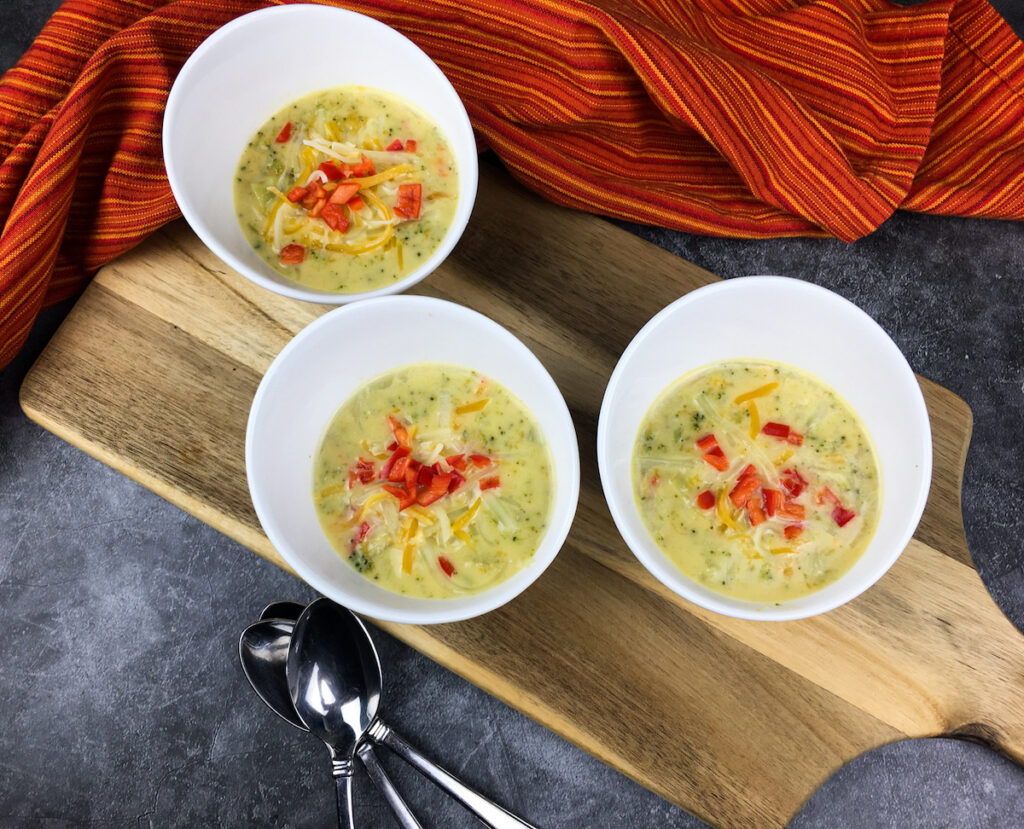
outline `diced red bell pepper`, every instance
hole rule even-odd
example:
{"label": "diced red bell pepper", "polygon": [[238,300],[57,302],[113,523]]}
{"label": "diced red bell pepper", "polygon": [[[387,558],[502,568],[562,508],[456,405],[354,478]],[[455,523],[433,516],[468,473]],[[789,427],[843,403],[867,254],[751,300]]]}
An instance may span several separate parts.
{"label": "diced red bell pepper", "polygon": [[836,506],[832,512],[832,517],[834,521],[840,528],[844,526],[855,517],[855,512],[852,511],[841,506]]}
{"label": "diced red bell pepper", "polygon": [[792,540],[801,534],[803,530],[803,525],[799,524],[794,524],[790,525],[787,525],[783,530],[784,537],[788,540]]}
{"label": "diced red bell pepper", "polygon": [[362,483],[369,483],[375,476],[373,462],[360,457],[355,464],[352,471],[355,477]]}
{"label": "diced red bell pepper", "polygon": [[789,443],[797,446],[801,446],[804,440],[804,436],[796,431],[790,430],[790,431],[786,439]]}
{"label": "diced red bell pepper", "polygon": [[418,477],[422,467],[418,462],[411,460],[405,471],[405,486],[407,491],[414,498],[416,494]]}
{"label": "diced red bell pepper", "polygon": [[313,218],[319,218],[327,202],[327,198],[322,198],[317,200],[313,207],[309,211],[309,216]]}
{"label": "diced red bell pepper", "polygon": [[713,508],[716,502],[716,499],[713,493],[709,490],[705,490],[697,496],[697,503],[700,508],[706,510]]}
{"label": "diced red bell pepper", "polygon": [[441,568],[448,577],[450,577],[456,573],[456,569],[449,559],[442,555],[438,557],[438,561]]}
{"label": "diced red bell pepper", "polygon": [[828,501],[837,506],[841,506],[841,502],[839,498],[829,487],[825,486],[817,493],[815,500],[816,504],[821,505]]}
{"label": "diced red bell pepper", "polygon": [[766,521],[766,516],[757,499],[751,498],[746,503],[747,510],[751,526],[755,527]]}
{"label": "diced red bell pepper", "polygon": [[336,181],[344,177],[344,171],[338,164],[333,161],[328,160],[321,163],[318,168],[322,172],[326,175],[329,181]]}
{"label": "diced red bell pepper", "polygon": [[295,203],[303,199],[309,192],[306,187],[298,186],[294,186],[286,195],[287,200],[292,203]]}
{"label": "diced red bell pepper", "polygon": [[380,472],[380,478],[384,480],[389,479],[390,473],[396,462],[402,457],[409,455],[411,451],[408,446],[396,446],[392,455],[385,463]]}
{"label": "diced red bell pepper", "polygon": [[415,219],[419,217],[420,213],[422,196],[422,185],[419,183],[399,184],[396,212],[401,209],[403,217]]}
{"label": "diced red bell pepper", "polygon": [[715,446],[711,451],[701,456],[708,463],[720,471],[724,471],[728,469],[730,465],[723,452],[719,446]]}
{"label": "diced red bell pepper", "polygon": [[388,475],[388,480],[397,483],[404,483],[406,475],[406,471],[409,465],[410,457],[406,454],[396,459]]}
{"label": "diced red bell pepper", "polygon": [[760,478],[755,474],[748,474],[740,478],[735,486],[729,494],[730,499],[736,507],[743,507],[748,501],[760,485]]}
{"label": "diced red bell pepper", "polygon": [[364,209],[365,203],[361,196],[357,195],[350,199],[347,203],[350,209],[354,211],[358,211]]}
{"label": "diced red bell pepper", "polygon": [[696,442],[697,447],[703,452],[707,452],[718,446],[717,440],[714,433],[707,435]]}
{"label": "diced red bell pepper", "polygon": [[763,496],[763,507],[768,517],[773,517],[776,513],[783,503],[783,496],[781,490],[769,489],[764,489],[762,494]]}
{"label": "diced red bell pepper", "polygon": [[420,505],[427,506],[447,494],[452,478],[452,474],[448,473],[433,476],[428,489],[421,490],[417,497],[417,501]]}
{"label": "diced red bell pepper", "polygon": [[750,476],[756,476],[756,469],[753,464],[749,464],[739,473],[738,479],[742,479],[746,478]]}
{"label": "diced red bell pepper", "polygon": [[488,456],[480,454],[471,454],[470,459],[476,468],[483,468],[491,464],[491,460]]}
{"label": "diced red bell pepper", "polygon": [[351,175],[357,177],[365,177],[374,175],[376,171],[372,161],[364,154],[361,154],[361,161],[354,165],[350,165],[349,168]]}
{"label": "diced red bell pepper", "polygon": [[395,139],[386,147],[386,151],[399,151],[403,150],[403,144],[401,140]]}
{"label": "diced red bell pepper", "polygon": [[451,474],[451,479],[448,490],[449,493],[453,493],[465,482],[465,478],[457,471],[453,471]]}
{"label": "diced red bell pepper", "polygon": [[365,521],[361,523],[359,528],[355,537],[355,543],[358,544],[362,542],[366,538],[370,531],[370,527],[369,523]]}
{"label": "diced red bell pepper", "polygon": [[342,206],[338,204],[328,203],[322,207],[321,217],[326,224],[332,229],[338,232],[343,233],[347,230],[350,224],[349,220]]}
{"label": "diced red bell pepper", "polygon": [[329,199],[329,203],[339,205],[347,203],[357,194],[360,188],[359,184],[350,182],[344,182],[338,184]]}
{"label": "diced red bell pepper", "polygon": [[787,495],[794,498],[800,495],[808,483],[796,469],[792,468],[785,468],[780,475],[781,484]]}
{"label": "diced red bell pepper", "polygon": [[395,439],[400,446],[408,446],[409,437],[406,429],[392,414],[387,416],[389,427]]}
{"label": "diced red bell pepper", "polygon": [[[311,199],[313,203],[321,199],[326,199],[328,194],[323,186],[318,179],[314,179],[307,184],[306,187],[308,191],[307,199]],[[304,199],[303,206],[307,206]]]}
{"label": "diced red bell pepper", "polygon": [[383,489],[399,500],[399,511],[403,510],[416,502],[416,498],[415,493],[410,494],[408,490],[388,484],[384,484]]}
{"label": "diced red bell pepper", "polygon": [[787,501],[777,511],[777,515],[783,518],[802,520],[806,517],[806,510],[803,505]]}
{"label": "diced red bell pepper", "polygon": [[417,141],[413,139],[408,139],[405,143],[405,151],[412,153],[417,151]]}
{"label": "diced red bell pepper", "polygon": [[500,486],[500,477],[496,475],[485,478],[480,481],[480,487],[481,491],[488,490]]}
{"label": "diced red bell pepper", "polygon": [[285,143],[290,139],[292,126],[289,120],[282,128],[275,139],[275,143]]}
{"label": "diced red bell pepper", "polygon": [[450,467],[460,472],[464,472],[466,468],[466,462],[463,454],[448,456],[446,460]]}
{"label": "diced red bell pepper", "polygon": [[282,264],[299,264],[303,262],[306,250],[304,246],[296,244],[290,244],[283,247],[280,253],[280,260]]}
{"label": "diced red bell pepper", "polygon": [[418,473],[417,483],[422,486],[429,487],[434,475],[432,467],[422,466]]}
{"label": "diced red bell pepper", "polygon": [[766,435],[783,439],[787,438],[790,432],[790,427],[787,425],[774,422],[766,422],[763,426],[761,432]]}

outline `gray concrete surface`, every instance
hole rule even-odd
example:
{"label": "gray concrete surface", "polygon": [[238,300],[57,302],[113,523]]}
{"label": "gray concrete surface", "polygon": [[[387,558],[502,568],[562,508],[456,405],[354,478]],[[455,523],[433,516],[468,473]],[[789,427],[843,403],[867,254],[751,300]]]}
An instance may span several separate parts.
{"label": "gray concrete surface", "polygon": [[[69,306],[45,312],[20,358],[0,375],[0,606],[7,629],[0,646],[0,826],[329,826],[334,809],[325,749],[277,719],[251,694],[238,665],[235,648],[239,631],[272,599],[313,597],[310,589],[221,535],[28,421],[16,404],[20,381]],[[629,229],[724,277],[778,272],[826,285],[858,303],[889,331],[917,371],[953,389],[970,403],[976,420],[963,491],[969,543],[983,579],[1008,618],[1024,630],[1024,514],[1020,467],[1024,409],[1024,224],[897,215],[874,235],[853,245],[821,240],[722,241],[634,226]],[[378,632],[386,675],[388,716],[398,729],[480,789],[544,827],[694,827],[703,825],[402,644]],[[793,823],[793,827],[1024,827],[1024,776],[1020,768],[980,746],[949,739],[900,742],[863,756],[840,771],[813,796]],[[54,0],[0,0],[0,70],[13,63],[57,4]],[[383,760],[429,826],[477,826],[467,814],[386,755]],[[362,777],[357,781],[357,814],[364,827],[395,825],[376,793]],[[995,4],[1019,33],[1024,32],[1024,3],[997,0]]]}

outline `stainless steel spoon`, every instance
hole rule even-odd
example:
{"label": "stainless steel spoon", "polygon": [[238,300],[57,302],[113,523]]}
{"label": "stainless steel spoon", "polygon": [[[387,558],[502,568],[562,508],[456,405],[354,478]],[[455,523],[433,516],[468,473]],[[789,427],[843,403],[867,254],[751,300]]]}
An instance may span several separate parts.
{"label": "stainless steel spoon", "polygon": [[[279,618],[263,619],[243,631],[239,644],[239,654],[244,673],[257,694],[269,708],[290,724],[304,731],[309,730],[299,718],[289,695],[286,676],[287,653],[294,624],[293,619],[281,618],[286,613],[297,617],[304,607],[296,603],[274,603],[262,615],[274,608],[273,614]],[[420,824],[381,766],[368,741],[363,740],[359,745],[357,752],[371,778],[385,797],[403,829],[423,829]],[[280,605],[291,605],[290,609]]]}
{"label": "stainless steel spoon", "polygon": [[[300,705],[307,702],[302,695],[311,695],[311,716],[320,716],[323,730],[335,729],[339,739],[348,739],[352,727],[345,723],[344,710],[348,705],[348,719],[361,724],[369,717],[369,724],[362,728],[368,738],[388,747],[436,784],[458,800],[485,823],[495,829],[535,829],[531,825],[485,797],[427,758],[376,717],[382,686],[380,663],[371,638],[359,618],[346,609],[326,599],[318,599],[305,609],[295,625],[287,662],[288,685],[292,700],[302,719],[310,725]],[[359,705],[352,701],[352,693],[360,688],[364,695]],[[343,704],[325,705],[328,694]]]}

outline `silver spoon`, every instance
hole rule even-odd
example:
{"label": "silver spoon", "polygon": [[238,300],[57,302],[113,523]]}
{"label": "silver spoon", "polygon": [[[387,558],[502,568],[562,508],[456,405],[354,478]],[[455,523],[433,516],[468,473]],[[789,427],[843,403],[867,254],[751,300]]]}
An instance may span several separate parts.
{"label": "silver spoon", "polygon": [[[346,740],[351,726],[339,722],[343,705],[324,706],[328,692],[349,705],[349,719],[357,719],[360,724],[368,717],[364,732],[374,742],[388,747],[494,829],[535,829],[530,825],[466,785],[456,777],[428,759],[376,717],[381,694],[382,678],[379,660],[371,638],[360,620],[348,610],[326,599],[318,599],[306,608],[295,625],[288,654],[287,669],[289,692],[301,718],[310,724],[300,705],[309,704],[303,695],[311,697],[312,716],[320,716],[323,729],[337,728]],[[360,688],[364,695],[360,706],[351,701],[351,693]]]}
{"label": "silver spoon", "polygon": [[[294,603],[276,603],[267,608],[266,612],[273,608],[277,619],[263,619],[243,631],[239,644],[239,654],[244,673],[257,694],[267,706],[288,723],[305,732],[309,730],[299,718],[289,695],[285,670],[288,649],[294,623],[291,619],[281,618],[283,611],[291,613],[297,608],[300,613],[304,606]],[[367,741],[361,741],[357,751],[372,780],[385,797],[403,829],[423,829],[420,824],[385,772]],[[290,609],[274,605],[293,605]]]}

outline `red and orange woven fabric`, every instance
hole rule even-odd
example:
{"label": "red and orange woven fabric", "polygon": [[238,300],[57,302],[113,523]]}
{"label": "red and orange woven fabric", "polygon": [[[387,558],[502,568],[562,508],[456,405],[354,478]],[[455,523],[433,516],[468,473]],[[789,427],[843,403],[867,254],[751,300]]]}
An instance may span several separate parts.
{"label": "red and orange woven fabric", "polygon": [[[1024,217],[1024,46],[985,0],[937,0],[904,8],[882,0],[358,0],[338,4],[380,19],[409,36],[439,64],[461,95],[482,143],[492,148],[520,181],[560,205],[701,234],[753,237],[808,235],[854,240],[874,230],[896,209],[1018,220]],[[255,0],[66,0],[22,59],[0,81],[0,368],[16,354],[40,308],[80,292],[92,273],[178,214],[163,170],[160,137],[163,107],[177,71],[197,45],[219,26],[244,13],[272,3]]]}

